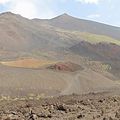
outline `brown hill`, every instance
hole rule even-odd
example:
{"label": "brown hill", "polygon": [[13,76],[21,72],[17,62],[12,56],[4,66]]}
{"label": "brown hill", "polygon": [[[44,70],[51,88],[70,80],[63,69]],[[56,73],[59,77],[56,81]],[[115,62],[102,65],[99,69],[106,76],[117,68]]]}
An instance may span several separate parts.
{"label": "brown hill", "polygon": [[[50,20],[45,20],[45,22],[52,26],[64,29],[74,31],[80,31],[84,32],[93,33],[97,34],[110,36],[117,39],[120,39],[119,32],[120,34],[120,28],[118,27],[116,27],[104,24],[91,21],[87,20],[79,19],[71,16],[65,13]],[[41,22],[42,22],[41,20],[39,21],[39,19],[37,19],[37,21]],[[36,20],[35,18],[34,21],[36,21]]]}
{"label": "brown hill", "polygon": [[[43,95],[56,95],[77,93],[78,94],[93,92],[101,92],[116,89],[119,87],[119,81],[113,81],[116,80],[120,80],[120,41],[119,36],[120,28],[107,25],[90,21],[78,19],[65,14],[49,20],[41,20],[37,19],[31,20],[15,14],[8,12],[0,15],[0,87],[1,95],[22,96],[32,94]],[[49,69],[46,69],[46,66],[49,66]],[[43,65],[41,70],[41,65]],[[50,63],[51,65],[47,65]],[[54,62],[50,61],[56,61]]]}
{"label": "brown hill", "polygon": [[119,78],[120,72],[120,46],[119,46],[115,44],[110,43],[110,44],[103,43],[93,44],[86,42],[83,41],[78,44],[70,48],[71,51],[77,54],[81,55],[85,57],[87,57],[92,60],[100,61],[104,63],[108,64],[112,67],[111,68],[109,71],[113,73],[113,74],[118,76]]}
{"label": "brown hill", "polygon": [[80,65],[72,63],[73,62],[61,62],[57,63],[46,68],[54,70],[61,71],[74,72],[79,70],[83,70],[83,69]]}

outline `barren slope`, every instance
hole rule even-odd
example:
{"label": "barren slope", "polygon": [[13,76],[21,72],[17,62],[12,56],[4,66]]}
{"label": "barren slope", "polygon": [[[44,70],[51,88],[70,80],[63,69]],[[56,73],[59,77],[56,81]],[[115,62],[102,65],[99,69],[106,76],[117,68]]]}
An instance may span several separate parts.
{"label": "barren slope", "polygon": [[95,22],[87,20],[79,19],[71,16],[65,13],[65,14],[58,16],[50,20],[45,20],[43,21],[42,19],[42,21],[38,19],[35,19],[33,20],[39,23],[44,22],[42,23],[46,23],[52,26],[68,30],[74,31],[78,31],[92,33],[96,34],[109,36],[117,39],[120,39],[119,32],[120,34],[120,29],[119,27],[115,27],[113,26],[107,25],[100,23]]}
{"label": "barren slope", "polygon": [[[99,92],[112,90],[120,86],[118,81],[113,80],[120,80],[120,68],[119,64],[120,58],[120,38],[119,36],[120,28],[106,25],[90,21],[82,20],[75,18],[65,14],[57,17],[50,20],[41,20],[37,19],[31,20],[18,15],[13,14],[8,12],[0,15],[0,64],[0,87],[1,95],[16,96],[22,96],[31,94],[39,95],[43,94],[49,96],[53,95],[70,94],[75,93],[79,94],[93,92]],[[57,69],[48,69],[51,65]]]}

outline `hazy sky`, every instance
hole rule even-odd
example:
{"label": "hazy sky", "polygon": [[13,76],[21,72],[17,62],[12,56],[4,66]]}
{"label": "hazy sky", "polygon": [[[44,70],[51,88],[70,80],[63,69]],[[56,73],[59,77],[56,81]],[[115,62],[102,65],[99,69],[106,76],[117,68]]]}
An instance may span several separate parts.
{"label": "hazy sky", "polygon": [[20,14],[25,17],[30,18],[51,18],[64,13],[68,13],[68,14],[79,18],[92,20],[96,21],[113,25],[120,26],[120,0],[0,0],[0,10],[1,14],[3,12],[10,11],[14,13]]}

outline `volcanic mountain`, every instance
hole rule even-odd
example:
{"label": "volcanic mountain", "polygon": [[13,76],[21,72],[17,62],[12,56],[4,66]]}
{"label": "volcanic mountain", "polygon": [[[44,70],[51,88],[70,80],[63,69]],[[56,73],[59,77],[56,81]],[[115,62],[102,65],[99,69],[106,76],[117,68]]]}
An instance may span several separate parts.
{"label": "volcanic mountain", "polygon": [[61,15],[57,17],[50,19],[28,19],[10,12],[0,14],[0,90],[2,95],[22,96],[31,94],[31,93],[36,95],[40,94],[49,95],[59,95],[77,93],[77,94],[93,92],[100,92],[118,89],[119,88],[120,72],[120,28],[91,21],[87,20],[79,19],[66,14]]}

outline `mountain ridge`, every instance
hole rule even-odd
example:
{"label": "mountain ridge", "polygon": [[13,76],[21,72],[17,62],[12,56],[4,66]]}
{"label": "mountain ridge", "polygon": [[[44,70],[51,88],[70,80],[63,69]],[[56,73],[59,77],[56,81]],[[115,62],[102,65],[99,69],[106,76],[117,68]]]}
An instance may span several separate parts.
{"label": "mountain ridge", "polygon": [[[86,40],[90,42],[95,41],[93,40],[100,42],[106,41],[110,43],[111,42],[117,44],[117,40],[119,43],[120,37],[118,33],[119,33],[119,31],[115,32],[117,28],[113,27],[109,27],[112,29],[109,31],[107,31],[105,35],[109,36],[110,37],[102,36],[101,37],[101,32],[105,32],[104,26],[103,24],[95,23],[95,25],[93,21],[91,25],[91,22],[85,23],[88,21],[84,20],[83,19],[81,23],[81,19],[75,18],[65,13],[59,16],[49,20],[38,20],[40,19],[35,20],[31,20],[15,14],[10,12],[6,12],[8,13],[2,13],[0,16],[0,27],[1,25],[0,32],[1,33],[0,40],[0,46],[1,50],[4,49],[4,50],[19,51],[19,50],[24,52],[42,50],[56,51],[59,49],[60,51],[64,49],[68,49],[82,41]],[[94,32],[94,30],[96,31],[98,25],[98,29],[98,33]],[[112,39],[108,37],[116,38]],[[66,18],[68,19],[70,20],[66,20]],[[107,25],[107,29],[109,28]],[[106,40],[101,40],[104,39]]]}
{"label": "mountain ridge", "polygon": [[34,18],[31,20],[50,20],[55,19],[61,17],[69,17],[70,19],[70,17],[80,20],[89,21],[101,24],[113,27],[120,28],[119,26],[112,25],[100,22],[99,22],[92,20],[85,19],[79,18],[68,14],[68,13],[65,13],[61,14],[52,18],[48,19]]}

